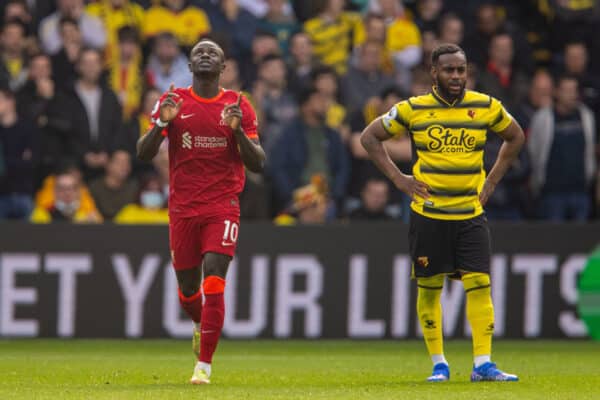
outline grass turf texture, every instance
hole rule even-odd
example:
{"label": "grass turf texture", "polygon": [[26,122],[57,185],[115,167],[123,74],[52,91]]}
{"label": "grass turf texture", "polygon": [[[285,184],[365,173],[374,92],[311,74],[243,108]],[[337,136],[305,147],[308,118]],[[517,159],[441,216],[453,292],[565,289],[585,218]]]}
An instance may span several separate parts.
{"label": "grass turf texture", "polygon": [[541,341],[497,341],[494,346],[497,361],[500,368],[519,375],[521,383],[472,383],[468,381],[471,368],[471,344],[466,341],[447,341],[445,354],[451,363],[452,377],[450,383],[432,384],[423,381],[432,369],[422,342],[412,341],[221,341],[213,367],[212,384],[207,386],[193,386],[188,384],[194,364],[190,341],[160,340],[154,341],[94,340],[0,340],[0,399],[179,399],[206,398],[222,400],[229,399],[465,399],[600,399],[600,343],[577,341],[571,342]]}

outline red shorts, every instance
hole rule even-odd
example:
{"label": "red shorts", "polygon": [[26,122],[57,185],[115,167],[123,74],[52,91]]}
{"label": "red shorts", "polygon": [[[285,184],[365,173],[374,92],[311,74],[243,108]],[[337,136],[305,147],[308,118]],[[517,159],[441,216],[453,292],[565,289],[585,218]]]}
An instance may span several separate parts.
{"label": "red shorts", "polygon": [[227,255],[233,257],[236,247],[239,230],[239,217],[237,216],[213,216],[209,217],[199,216],[183,218],[175,218],[171,217],[171,221],[169,225],[170,243],[172,261],[175,269],[180,270],[190,269],[201,265],[204,253],[210,252]]}

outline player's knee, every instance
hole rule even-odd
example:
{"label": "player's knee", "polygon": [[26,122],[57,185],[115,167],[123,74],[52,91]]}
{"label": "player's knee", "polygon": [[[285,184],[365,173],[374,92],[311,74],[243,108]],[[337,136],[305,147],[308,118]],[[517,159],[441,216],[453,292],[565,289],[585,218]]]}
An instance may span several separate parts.
{"label": "player's knee", "polygon": [[188,298],[193,296],[198,292],[199,288],[192,287],[194,286],[192,285],[187,285],[183,284],[185,285],[180,285],[180,290],[183,295],[183,296],[188,297]]}
{"label": "player's knee", "polygon": [[231,259],[231,257],[220,254],[210,253],[206,253],[204,260],[204,277],[212,276],[216,276],[224,279],[226,275],[229,263]]}

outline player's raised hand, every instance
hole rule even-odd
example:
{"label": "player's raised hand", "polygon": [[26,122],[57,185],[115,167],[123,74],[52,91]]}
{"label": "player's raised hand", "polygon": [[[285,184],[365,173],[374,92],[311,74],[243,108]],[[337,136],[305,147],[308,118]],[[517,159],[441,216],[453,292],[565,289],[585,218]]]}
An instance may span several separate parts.
{"label": "player's raised hand", "polygon": [[239,130],[243,114],[240,107],[241,101],[243,95],[241,91],[240,91],[236,102],[231,104],[227,104],[224,108],[222,112],[222,116],[226,123],[230,126],[233,131]]}
{"label": "player's raised hand", "polygon": [[430,196],[429,191],[429,187],[426,183],[419,181],[413,176],[405,175],[405,179],[402,179],[402,181],[396,185],[399,189],[408,195],[414,200],[415,196],[418,196],[424,199],[426,199]]}
{"label": "player's raised hand", "polygon": [[173,120],[178,114],[181,108],[183,101],[178,94],[174,92],[174,86],[172,82],[171,84],[167,96],[160,106],[160,120],[167,123]]}

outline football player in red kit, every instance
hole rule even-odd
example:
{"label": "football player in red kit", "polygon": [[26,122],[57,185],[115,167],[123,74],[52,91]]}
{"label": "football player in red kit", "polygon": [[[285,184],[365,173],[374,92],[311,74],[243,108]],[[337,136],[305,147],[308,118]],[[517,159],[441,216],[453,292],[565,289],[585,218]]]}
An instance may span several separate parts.
{"label": "football player in red kit", "polygon": [[147,133],[137,141],[137,155],[142,160],[150,160],[155,156],[164,137],[168,137],[169,159],[169,226],[171,255],[178,281],[180,305],[194,322],[193,348],[199,359],[190,382],[194,384],[209,384],[212,357],[220,336],[224,320],[224,294],[226,274],[231,259],[234,254],[239,231],[239,196],[245,181],[244,167],[253,172],[261,172],[266,158],[258,139],[256,115],[251,105],[241,94],[219,87],[219,78],[225,67],[223,50],[213,41],[202,40],[191,49],[189,67],[193,77],[193,85],[187,88],[171,88],[158,102],[153,113],[153,124]]}

